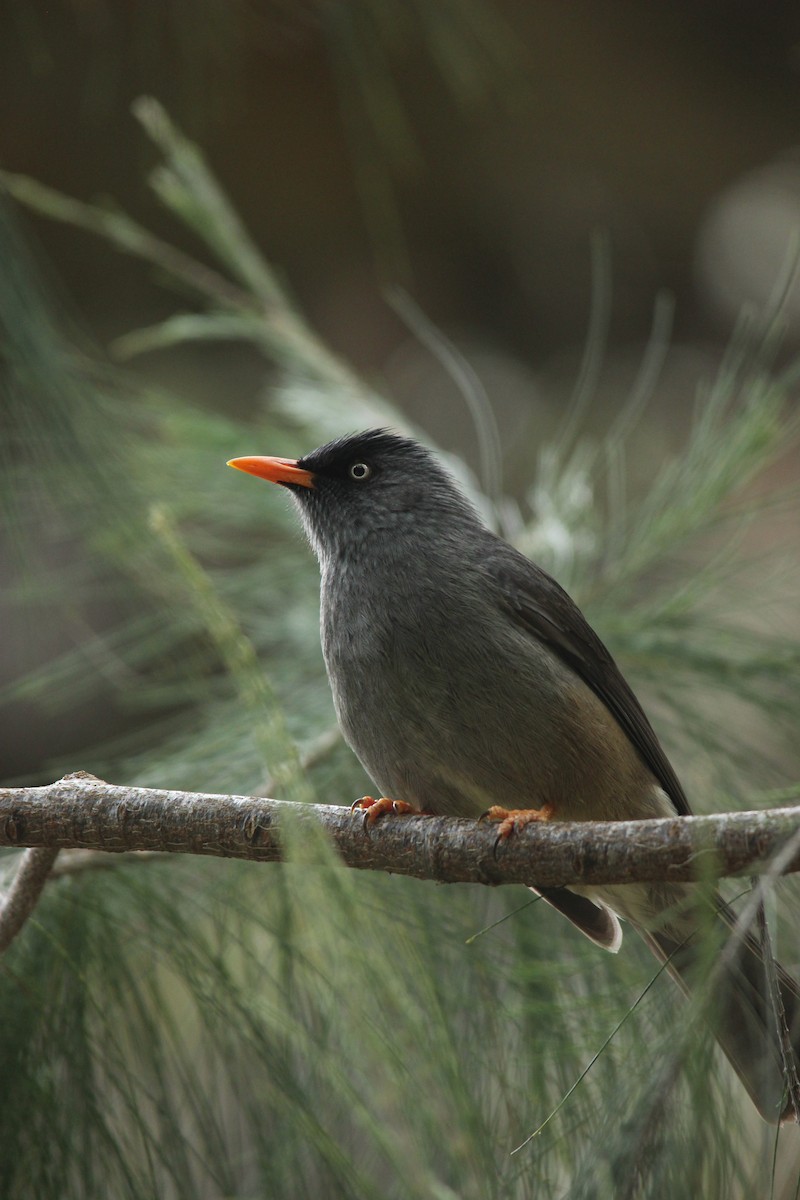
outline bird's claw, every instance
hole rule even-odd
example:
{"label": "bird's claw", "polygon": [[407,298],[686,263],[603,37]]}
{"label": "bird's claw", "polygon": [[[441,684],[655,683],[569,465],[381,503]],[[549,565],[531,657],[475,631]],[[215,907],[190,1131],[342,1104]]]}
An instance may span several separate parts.
{"label": "bird's claw", "polygon": [[364,796],[354,801],[351,805],[351,812],[363,810],[362,827],[366,830],[382,816],[388,814],[396,815],[409,814],[414,814],[418,811],[410,804],[404,801],[396,800],[386,797],[375,798],[371,796]]}
{"label": "bird's claw", "polygon": [[496,858],[498,849],[501,843],[529,823],[551,820],[556,812],[554,808],[550,803],[545,803],[538,809],[529,809],[509,810],[499,806],[492,806],[479,816],[479,822],[488,821],[499,822],[497,833],[493,849],[493,854]]}

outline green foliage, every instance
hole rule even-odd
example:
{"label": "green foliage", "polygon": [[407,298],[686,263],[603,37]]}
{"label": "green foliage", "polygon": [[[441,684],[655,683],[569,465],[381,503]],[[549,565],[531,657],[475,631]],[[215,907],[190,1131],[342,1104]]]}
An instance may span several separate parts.
{"label": "green foliage", "polygon": [[[290,864],[282,868],[174,859],[86,872],[54,882],[0,973],[0,1196],[9,1200],[93,1197],[414,1197],[447,1200],[768,1195],[776,1134],[763,1128],[683,1001],[632,937],[616,959],[598,952],[541,903],[519,908],[519,893],[447,888],[345,871],[321,840],[290,837]],[[4,387],[3,535],[18,569],[4,604],[34,630],[53,624],[70,631],[74,647],[9,683],[0,698],[63,710],[99,692],[131,714],[130,733],[52,768],[91,769],[115,781],[346,800],[365,788],[360,770],[330,730],[334,721],[318,648],[316,570],[281,497],[225,470],[228,456],[263,449],[292,454],[346,428],[403,420],[321,345],[249,240],[202,159],[151,101],[136,109],[166,159],[154,178],[160,198],[205,241],[226,275],[159,243],[133,223],[6,176],[10,193],[48,215],[82,225],[161,268],[207,308],[126,340],[127,352],[195,337],[242,337],[278,363],[287,377],[282,395],[250,422],[201,412],[162,394],[144,393],[65,333],[8,212],[0,210]],[[745,801],[788,774],[766,761],[796,765],[798,641],[763,619],[757,601],[763,581],[733,536],[758,515],[739,495],[793,437],[778,384],[752,353],[730,362],[702,402],[686,453],[664,467],[647,496],[629,506],[614,489],[628,430],[643,407],[643,384],[624,423],[597,449],[576,441],[571,425],[548,457],[548,520],[559,523],[560,543],[547,542],[536,501],[516,514],[515,537],[549,565],[557,563],[634,681],[657,702],[666,739],[700,809],[724,789]],[[601,1048],[600,1055],[558,1112],[547,1119]],[[500,505],[496,521],[510,528],[512,507]]]}

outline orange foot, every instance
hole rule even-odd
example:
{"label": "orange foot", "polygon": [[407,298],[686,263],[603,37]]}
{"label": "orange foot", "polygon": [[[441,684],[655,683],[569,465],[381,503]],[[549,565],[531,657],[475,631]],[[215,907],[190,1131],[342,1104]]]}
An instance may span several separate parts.
{"label": "orange foot", "polygon": [[508,810],[500,806],[493,806],[483,813],[480,819],[500,822],[497,837],[497,842],[506,839],[529,823],[550,820],[555,816],[555,807],[546,802],[540,809],[531,809]]}
{"label": "orange foot", "polygon": [[412,814],[419,815],[419,811],[407,802],[384,797],[376,798],[369,796],[365,796],[355,800],[351,806],[351,811],[364,810],[364,826],[371,826],[380,817],[386,814]]}

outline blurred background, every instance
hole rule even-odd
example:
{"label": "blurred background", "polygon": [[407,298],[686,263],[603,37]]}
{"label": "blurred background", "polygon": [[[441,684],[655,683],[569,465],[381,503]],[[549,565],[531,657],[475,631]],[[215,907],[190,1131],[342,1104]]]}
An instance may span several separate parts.
{"label": "blurred background", "polygon": [[[152,93],[203,150],[250,232],[324,339],[443,445],[477,462],[476,440],[457,389],[392,308],[385,289],[399,284],[468,357],[490,396],[503,438],[507,487],[517,491],[529,480],[537,449],[553,434],[576,387],[590,334],[597,350],[583,430],[601,431],[635,385],[660,294],[669,293],[672,317],[671,345],[628,467],[635,487],[683,443],[699,379],[713,372],[746,306],[767,306],[784,279],[800,223],[800,167],[796,147],[800,85],[800,15],[795,4],[715,3],[644,6],[632,0],[594,0],[566,5],[492,0],[402,2],[123,4],[93,0],[44,6],[27,0],[6,9],[0,43],[0,150],[3,166],[88,202],[113,197],[151,230],[194,253],[197,238],[178,227],[144,182],[154,157],[129,109],[135,97]],[[129,330],[164,319],[176,305],[159,272],[107,249],[89,234],[26,213],[24,231],[69,317],[102,349]],[[271,368],[241,341],[192,345],[140,356],[129,368],[136,376],[213,411],[247,419],[262,403]],[[5,777],[37,772],[43,740],[67,749],[72,735],[62,722],[44,732],[29,711],[21,727],[10,718],[1,736]],[[794,286],[783,307],[786,353],[797,345],[800,298]],[[2,653],[4,674],[18,670],[11,635]]]}
{"label": "blurred background", "polygon": [[[638,689],[698,810],[795,801],[800,761],[797,385],[800,223],[800,9],[748,0],[644,6],[634,0],[166,0],[133,4],[107,0],[21,1],[4,6],[0,27],[0,778],[7,783],[46,782],[65,770],[88,769],[116,782],[347,801],[370,786],[337,735],[318,645],[317,571],[284,502],[223,466],[237,453],[300,454],[337,433],[383,423],[411,429],[443,452],[493,523],[574,592]],[[0,975],[0,1197],[185,1196],[563,1197],[797,1197],[798,1138],[764,1127],[638,942],[612,963],[541,908],[515,916],[526,895],[344,876],[321,847],[294,848],[301,863],[277,871],[198,860],[81,871],[54,882]],[[775,937],[782,959],[797,968],[797,885],[782,883]],[[509,1154],[556,1106],[621,1019],[622,1027],[563,1111],[524,1155]]]}
{"label": "blurred background", "polygon": [[[584,426],[602,430],[636,381],[659,294],[668,291],[674,311],[671,345],[632,465],[634,486],[683,441],[698,379],[713,371],[746,306],[764,307],[782,283],[800,225],[800,167],[796,147],[800,77],[800,16],[794,4],[715,3],[648,6],[617,0],[564,5],[491,0],[456,3],[225,3],[128,5],[92,0],[46,6],[28,2],[8,7],[0,43],[0,149],[3,165],[86,201],[112,196],[155,232],[193,251],[196,242],[170,219],[144,182],[153,157],[129,109],[134,98],[151,92],[204,151],[244,221],[322,337],[444,446],[476,460],[475,438],[456,388],[387,302],[387,287],[403,286],[435,324],[459,345],[481,378],[501,425],[509,488],[519,488],[574,392],[593,319],[604,348]],[[175,305],[158,273],[65,226],[27,215],[26,232],[73,319],[103,348],[128,330],[164,319]],[[191,346],[139,357],[132,371],[210,410],[247,418],[262,401],[269,368],[241,342]],[[23,729],[7,721],[2,746],[6,777],[36,771],[44,735],[27,712]],[[800,296],[794,287],[783,308],[790,352],[800,333]],[[67,746],[71,735],[61,721],[45,737]],[[4,672],[18,668],[11,637],[5,641]]]}

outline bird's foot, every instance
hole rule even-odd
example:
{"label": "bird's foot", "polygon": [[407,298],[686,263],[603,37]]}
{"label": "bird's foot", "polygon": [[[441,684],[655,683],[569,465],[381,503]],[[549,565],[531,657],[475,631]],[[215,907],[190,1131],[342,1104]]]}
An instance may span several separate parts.
{"label": "bird's foot", "polygon": [[380,817],[386,814],[392,814],[396,815],[407,814],[419,815],[419,811],[410,804],[404,801],[396,800],[386,797],[375,798],[371,796],[365,796],[355,800],[351,806],[351,811],[364,810],[363,822],[365,827],[371,826]]}
{"label": "bird's foot", "polygon": [[546,803],[537,809],[530,809],[508,810],[500,806],[492,806],[480,816],[479,821],[488,820],[494,822],[499,822],[496,844],[512,835],[529,823],[550,820],[555,816],[555,809],[553,805]]}

